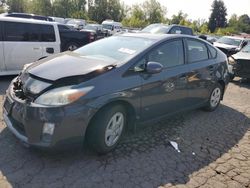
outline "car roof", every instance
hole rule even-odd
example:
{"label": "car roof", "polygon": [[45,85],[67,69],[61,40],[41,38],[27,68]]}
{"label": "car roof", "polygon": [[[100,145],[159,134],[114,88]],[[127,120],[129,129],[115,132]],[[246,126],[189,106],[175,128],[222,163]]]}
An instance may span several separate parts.
{"label": "car roof", "polygon": [[183,37],[188,38],[196,39],[200,40],[200,39],[196,37],[191,35],[177,34],[159,34],[143,33],[123,33],[125,34],[120,34],[120,36],[131,37],[142,38],[154,40],[158,41],[166,39],[177,38]]}
{"label": "car roof", "polygon": [[0,16],[0,21],[6,21],[13,22],[28,23],[41,24],[54,25],[58,25],[58,23],[56,22],[51,22],[42,20],[30,19],[24,18],[8,17]]}

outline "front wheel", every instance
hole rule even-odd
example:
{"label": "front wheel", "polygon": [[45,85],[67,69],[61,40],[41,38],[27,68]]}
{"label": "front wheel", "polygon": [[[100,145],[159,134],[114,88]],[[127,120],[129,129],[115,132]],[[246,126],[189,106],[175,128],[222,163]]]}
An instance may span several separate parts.
{"label": "front wheel", "polygon": [[119,105],[115,105],[115,106],[108,107],[102,110],[95,116],[93,120],[89,126],[90,126],[87,131],[87,140],[89,147],[99,153],[103,154],[108,152],[112,150],[116,147],[120,140],[126,125],[126,112],[123,106]]}
{"label": "front wheel", "polygon": [[221,85],[219,84],[217,84],[212,91],[210,95],[209,100],[206,105],[204,109],[204,110],[209,111],[210,111],[210,112],[215,110],[219,105],[222,98],[223,90]]}

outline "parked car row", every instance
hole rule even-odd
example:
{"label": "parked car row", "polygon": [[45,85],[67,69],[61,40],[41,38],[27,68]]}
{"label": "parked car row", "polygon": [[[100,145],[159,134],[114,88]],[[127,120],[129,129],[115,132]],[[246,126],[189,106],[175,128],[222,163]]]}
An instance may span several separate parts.
{"label": "parked car row", "polygon": [[37,20],[27,19],[18,19],[10,17],[0,17],[0,75],[18,74],[23,68],[24,64],[36,61],[38,60],[57,53],[69,50],[74,50],[95,40],[94,33],[86,31],[81,31],[73,30],[67,26],[56,22],[50,22]]}

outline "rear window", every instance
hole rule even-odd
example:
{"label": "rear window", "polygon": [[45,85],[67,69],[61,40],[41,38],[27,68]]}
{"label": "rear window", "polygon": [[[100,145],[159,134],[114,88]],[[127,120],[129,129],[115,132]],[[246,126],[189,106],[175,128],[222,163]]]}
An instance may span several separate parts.
{"label": "rear window", "polygon": [[216,58],[217,54],[217,52],[215,48],[209,45],[208,44],[208,48],[210,52],[210,58],[213,58],[211,59]]}
{"label": "rear window", "polygon": [[44,42],[54,42],[56,41],[55,37],[55,33],[54,28],[52,25],[41,25],[41,41]]}
{"label": "rear window", "polygon": [[181,34],[192,35],[193,35],[192,29],[188,28],[182,27],[180,28],[181,30]]}
{"label": "rear window", "polygon": [[59,32],[60,31],[71,30],[71,28],[67,26],[63,25],[58,25]]}
{"label": "rear window", "polygon": [[3,37],[2,26],[3,22],[0,21],[0,41],[3,41]]}
{"label": "rear window", "polygon": [[32,42],[39,41],[39,39],[40,25],[36,24],[23,23],[11,22],[5,22],[4,25],[5,42],[6,41],[28,41]]}
{"label": "rear window", "polygon": [[187,50],[188,56],[188,62],[190,63],[206,60],[208,59],[208,50],[205,43],[198,41],[194,39],[187,39],[187,43],[188,51]]}

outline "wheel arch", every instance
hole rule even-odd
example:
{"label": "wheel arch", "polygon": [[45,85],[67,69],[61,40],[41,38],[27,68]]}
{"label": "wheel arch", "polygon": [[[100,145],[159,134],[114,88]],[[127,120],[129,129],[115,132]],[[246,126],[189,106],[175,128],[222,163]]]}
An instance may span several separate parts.
{"label": "wheel arch", "polygon": [[221,100],[223,100],[225,91],[225,87],[226,85],[224,81],[222,80],[218,80],[218,84],[220,84],[222,86],[223,92]]}
{"label": "wheel arch", "polygon": [[120,105],[124,107],[126,111],[127,115],[127,123],[126,130],[133,130],[133,129],[135,125],[136,116],[136,112],[135,108],[131,103],[127,101],[122,99],[117,99],[119,100],[114,100],[104,104],[100,107],[90,119],[88,125],[86,129],[85,135],[87,134],[88,130],[88,129],[91,125],[96,116],[103,112],[105,110],[111,107],[112,106],[116,105]]}

